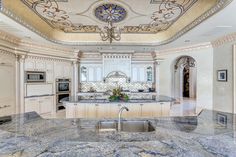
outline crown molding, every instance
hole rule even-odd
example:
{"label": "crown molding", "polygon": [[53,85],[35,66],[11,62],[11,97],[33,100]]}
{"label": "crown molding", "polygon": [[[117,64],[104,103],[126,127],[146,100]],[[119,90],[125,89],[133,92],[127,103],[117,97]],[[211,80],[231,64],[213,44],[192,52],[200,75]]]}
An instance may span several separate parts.
{"label": "crown molding", "polygon": [[21,41],[21,39],[11,35],[2,31],[0,31],[0,39],[7,42],[15,45],[19,45],[19,44]]}
{"label": "crown molding", "polygon": [[196,50],[203,49],[212,48],[212,44],[209,42],[205,43],[198,44],[187,46],[175,48],[168,49],[157,51],[155,51],[156,57],[163,55],[177,53],[186,52]]}
{"label": "crown molding", "polygon": [[217,40],[212,41],[211,43],[214,49],[215,48],[221,46],[228,43],[236,41],[236,33],[233,33],[229,34],[217,39]]}

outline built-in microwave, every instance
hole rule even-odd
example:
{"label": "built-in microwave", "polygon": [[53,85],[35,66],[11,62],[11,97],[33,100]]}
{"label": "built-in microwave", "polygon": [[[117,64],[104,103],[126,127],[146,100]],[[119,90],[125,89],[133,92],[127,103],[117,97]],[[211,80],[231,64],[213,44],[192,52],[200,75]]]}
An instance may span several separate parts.
{"label": "built-in microwave", "polygon": [[26,71],[25,76],[25,82],[28,83],[44,83],[46,80],[46,73],[41,71],[42,72],[38,71]]}

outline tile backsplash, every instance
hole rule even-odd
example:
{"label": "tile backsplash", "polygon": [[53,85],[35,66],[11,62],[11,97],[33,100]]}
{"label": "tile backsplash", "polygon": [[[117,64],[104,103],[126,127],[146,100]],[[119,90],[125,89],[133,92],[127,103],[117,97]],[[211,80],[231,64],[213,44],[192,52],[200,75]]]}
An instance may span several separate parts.
{"label": "tile backsplash", "polygon": [[140,89],[143,89],[144,91],[148,91],[148,89],[153,87],[153,83],[151,82],[129,82],[131,83],[125,82],[92,82],[84,82],[80,83],[80,88],[81,92],[86,92],[90,91],[91,88],[97,92],[104,92],[110,90],[111,90],[120,86],[123,90],[128,90],[132,92],[136,92]]}

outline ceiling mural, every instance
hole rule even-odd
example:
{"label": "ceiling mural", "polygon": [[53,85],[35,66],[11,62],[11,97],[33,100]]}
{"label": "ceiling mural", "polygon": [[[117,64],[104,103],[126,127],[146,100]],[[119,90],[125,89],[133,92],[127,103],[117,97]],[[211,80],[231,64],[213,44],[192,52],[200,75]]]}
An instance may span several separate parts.
{"label": "ceiling mural", "polygon": [[121,21],[124,20],[127,14],[126,10],[122,7],[118,5],[114,4],[106,3],[108,4],[103,4],[99,6],[95,9],[95,14],[96,18],[97,18],[102,21],[105,22],[112,21],[110,22],[116,23]]}
{"label": "ceiling mural", "polygon": [[[156,0],[155,3],[150,3],[150,1],[145,1],[150,5],[155,5],[151,9],[147,11],[144,7],[142,10],[143,14],[147,13],[145,16],[145,23],[140,23],[137,25],[131,23],[129,24],[124,24],[120,26],[122,33],[157,33],[167,29],[185,13],[189,8],[195,4],[199,0]],[[90,24],[86,24],[82,22],[78,22],[75,17],[79,14],[70,14],[70,8],[61,7],[66,3],[70,3],[70,1],[56,0],[20,0],[25,4],[52,27],[63,31],[69,33],[99,33],[102,26],[97,25],[96,23]],[[122,6],[117,4],[109,3],[109,2],[104,4],[103,0],[101,5],[95,6],[97,5],[95,2],[94,16],[101,21],[106,22],[111,19],[115,23],[121,22],[126,18],[127,14],[129,14],[125,8],[131,8],[127,3],[123,3],[124,7]],[[93,8],[89,4],[85,10],[93,10]],[[96,3],[101,4],[101,0]],[[136,21],[140,19],[137,17]]]}
{"label": "ceiling mural", "polygon": [[102,41],[100,34],[108,26],[108,22],[112,22],[112,26],[121,32],[121,41],[115,41],[111,44],[136,45],[162,45],[173,41],[181,36],[222,9],[234,0],[2,0],[2,5],[0,12],[14,20],[44,38],[52,42],[70,45],[88,45],[107,44],[110,42]]}

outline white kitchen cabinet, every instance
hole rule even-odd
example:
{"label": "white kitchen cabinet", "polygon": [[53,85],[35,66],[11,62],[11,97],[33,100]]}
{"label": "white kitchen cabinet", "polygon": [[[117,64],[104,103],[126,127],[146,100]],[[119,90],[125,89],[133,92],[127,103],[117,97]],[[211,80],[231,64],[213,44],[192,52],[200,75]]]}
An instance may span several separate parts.
{"label": "white kitchen cabinet", "polygon": [[110,104],[110,116],[108,117],[113,118],[117,118],[118,116],[119,111],[122,106],[120,103],[116,104],[115,102],[114,104]]}
{"label": "white kitchen cabinet", "polygon": [[25,101],[25,112],[32,112],[34,111],[38,113],[39,114],[51,113],[53,108],[53,96],[48,96],[46,97],[42,97],[30,98],[26,98]]}
{"label": "white kitchen cabinet", "polygon": [[25,101],[25,112],[34,112],[34,111],[38,113],[39,114],[40,114],[39,99],[37,98],[26,98]]}
{"label": "white kitchen cabinet", "polygon": [[[122,106],[126,106],[129,110],[130,111],[123,110],[122,115],[122,117],[127,118],[132,118],[130,117],[137,118],[141,116],[141,108],[140,104],[136,103],[132,103],[128,104],[129,103],[125,103],[123,104],[122,105]],[[118,114],[117,115],[118,117]]]}
{"label": "white kitchen cabinet", "polygon": [[44,60],[36,60],[35,63],[35,70],[38,71],[46,71],[45,62]]}
{"label": "white kitchen cabinet", "polygon": [[151,104],[147,103],[144,103],[146,104],[141,103],[140,105],[141,109],[141,117],[153,117],[154,116],[155,108],[157,105],[158,104],[149,103]]}
{"label": "white kitchen cabinet", "polygon": [[86,116],[86,108],[87,104],[81,103],[77,103],[76,108],[76,117],[79,118],[85,118]]}
{"label": "white kitchen cabinet", "polygon": [[55,77],[56,78],[71,78],[72,76],[72,67],[70,63],[56,62],[54,67],[55,75],[54,73]]}
{"label": "white kitchen cabinet", "polygon": [[28,59],[25,60],[25,70],[28,71],[46,71],[46,64],[44,60],[41,60],[28,58]]}
{"label": "white kitchen cabinet", "polygon": [[162,116],[169,116],[170,114],[170,102],[161,102],[160,105],[161,103],[162,112]]}
{"label": "white kitchen cabinet", "polygon": [[66,64],[65,63],[64,67],[63,71],[64,69],[63,73],[63,77],[67,78],[71,78],[72,76],[72,68],[71,64]]}
{"label": "white kitchen cabinet", "polygon": [[97,114],[96,112],[96,118],[109,118],[110,114],[109,115],[110,109],[110,105],[112,104],[106,103],[100,103],[102,104],[98,104],[95,106],[97,111],[96,110]]}
{"label": "white kitchen cabinet", "polygon": [[94,68],[90,67],[88,69],[88,80],[89,82],[93,82],[95,77],[94,76]]}
{"label": "white kitchen cabinet", "polygon": [[146,65],[147,64],[143,65],[132,65],[132,79],[131,77],[132,82],[152,82],[153,78],[153,69],[152,67],[154,66],[150,65]]}
{"label": "white kitchen cabinet", "polygon": [[53,106],[53,97],[51,96],[47,96],[49,97],[43,97],[39,98],[39,104],[40,110],[40,114],[43,114],[52,112]]}
{"label": "white kitchen cabinet", "polygon": [[96,118],[97,116],[97,107],[95,107],[99,104],[87,104],[86,107],[86,117],[89,118]]}
{"label": "white kitchen cabinet", "polygon": [[25,70],[28,71],[34,71],[35,69],[35,60],[31,59],[26,59],[25,62]]}

